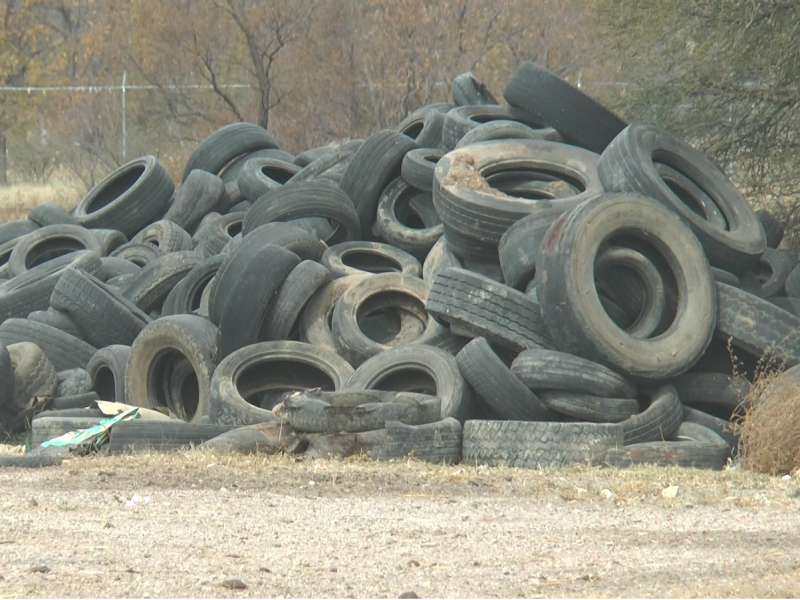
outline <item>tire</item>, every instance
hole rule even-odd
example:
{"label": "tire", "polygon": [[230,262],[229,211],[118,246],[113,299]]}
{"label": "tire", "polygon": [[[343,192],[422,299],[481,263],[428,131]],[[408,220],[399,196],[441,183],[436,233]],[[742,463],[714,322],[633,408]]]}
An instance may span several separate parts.
{"label": "tire", "polygon": [[733,457],[737,455],[739,450],[739,441],[740,439],[738,426],[726,420],[711,415],[696,409],[684,405],[684,423],[694,423],[709,428],[722,438],[728,446],[728,454]]}
{"label": "tire", "polygon": [[14,372],[14,398],[12,406],[16,412],[21,411],[33,397],[55,397],[58,385],[58,376],[56,370],[41,349],[36,344],[29,342],[8,344],[7,349]]}
{"label": "tire", "polygon": [[219,209],[225,192],[225,185],[222,179],[205,171],[197,170],[188,174],[174,200],[164,216],[164,220],[175,223],[188,233],[193,234],[206,214]]}
{"label": "tire", "polygon": [[102,268],[98,275],[98,279],[104,282],[112,278],[122,275],[131,275],[140,271],[141,267],[125,259],[110,257],[102,257],[100,260]]}
{"label": "tire", "polygon": [[[626,128],[605,151],[598,164],[598,172],[604,188],[610,192],[635,192],[651,197],[676,213],[692,230],[700,241],[711,265],[741,276],[755,263],[767,247],[764,231],[751,207],[729,179],[705,155],[668,133],[651,125],[635,124]],[[705,194],[701,199],[683,186],[673,190],[662,177],[653,161],[653,156],[664,156],[664,162],[696,184]],[[727,228],[718,226],[708,208],[707,196],[714,211],[722,212]]]}
{"label": "tire", "polygon": [[128,238],[120,231],[109,229],[91,229],[90,231],[97,239],[101,243],[103,257],[109,256],[113,252],[123,245],[129,242]]}
{"label": "tire", "polygon": [[442,147],[442,130],[444,123],[445,115],[440,111],[435,108],[428,105],[419,108],[408,115],[397,127],[396,131],[409,137],[421,148],[426,148],[433,149]]}
{"label": "tire", "polygon": [[773,296],[781,296],[786,294],[785,285],[789,275],[795,267],[795,262],[791,252],[767,248],[764,253],[750,271],[741,276],[739,287],[748,292],[762,298],[769,298]]}
{"label": "tire", "polygon": [[672,385],[664,385],[654,390],[651,394],[651,400],[649,406],[643,411],[622,422],[623,440],[625,445],[669,440],[673,439],[683,419],[683,408],[676,390]]}
{"label": "tire", "polygon": [[94,274],[99,273],[102,267],[98,256],[92,253],[84,252],[76,252],[50,260],[5,283],[0,286],[0,321],[12,318],[19,318],[24,317],[33,312],[46,310],[50,303],[50,296],[62,273],[72,265],[86,272]]}
{"label": "tire", "polygon": [[[331,329],[336,346],[342,356],[356,367],[368,359],[395,346],[434,344],[447,334],[446,330],[427,314],[425,307],[430,288],[419,278],[396,273],[384,273],[362,279],[347,289],[336,303],[331,322]],[[389,310],[397,311],[400,331],[390,333],[391,339],[382,344],[364,333],[362,319],[376,312]]]}
{"label": "tire", "polygon": [[93,387],[100,399],[113,402],[125,402],[125,371],[130,352],[130,346],[112,345],[98,350],[91,358],[86,369],[93,383]]}
{"label": "tire", "polygon": [[83,369],[76,368],[63,371],[57,373],[58,384],[55,392],[54,397],[58,399],[62,398],[82,395],[93,391],[93,382],[87,371]]}
{"label": "tire", "polygon": [[[465,147],[448,153],[437,164],[433,194],[434,206],[441,219],[448,244],[456,255],[475,260],[497,262],[497,247],[503,235],[514,223],[535,211],[554,207],[568,210],[603,191],[597,172],[598,156],[582,149],[553,142],[534,140],[500,140]],[[524,172],[523,182],[536,184],[537,190],[531,199],[529,194],[513,196],[495,188],[507,185],[518,186],[520,169]]]}
{"label": "tire", "polygon": [[287,340],[298,330],[299,320],[306,306],[317,291],[332,281],[329,270],[314,261],[303,261],[288,275],[271,302],[266,314],[266,318],[262,327],[262,333],[259,337],[267,341],[278,341]]}
{"label": "tire", "polygon": [[293,184],[308,180],[321,180],[338,186],[354,155],[363,143],[363,140],[350,140],[340,145],[329,147],[329,150],[305,166],[287,183]]}
{"label": "tire", "polygon": [[639,413],[639,405],[636,399],[614,398],[585,393],[567,392],[559,390],[538,390],[537,395],[547,408],[554,412],[581,422],[619,423]]}
{"label": "tire", "polygon": [[441,349],[427,346],[403,346],[393,348],[372,357],[359,366],[342,388],[347,391],[357,391],[374,390],[396,392],[408,392],[438,397],[441,401],[441,418],[454,417],[462,423],[471,411],[472,394],[470,389],[459,370],[459,366],[453,356]]}
{"label": "tire", "polygon": [[37,322],[54,327],[79,339],[83,339],[83,334],[78,327],[74,320],[67,312],[51,307],[44,311],[35,311],[29,314],[27,318],[28,320]]}
{"label": "tire", "polygon": [[243,155],[232,161],[226,166],[220,175],[223,185],[233,182],[237,182],[238,177],[245,163],[253,159],[271,159],[293,164],[297,164],[293,155],[285,151],[276,149],[262,149]]}
{"label": "tire", "polygon": [[496,99],[487,88],[485,84],[474,75],[470,70],[455,77],[451,85],[451,94],[454,102],[459,106],[470,105],[497,105],[498,103]]}
{"label": "tire", "polygon": [[[604,194],[591,199],[564,215],[551,227],[541,247],[536,276],[536,290],[542,313],[558,350],[583,357],[606,366],[629,378],[648,380],[664,380],[688,370],[701,356],[710,343],[714,329],[717,305],[710,271],[702,248],[693,234],[676,216],[653,200],[633,194]],[[620,240],[620,247],[629,247],[643,254],[655,264],[662,276],[669,302],[665,309],[669,329],[655,331],[654,336],[644,339],[637,338],[619,328],[607,314],[597,295],[583,291],[595,288],[594,262],[602,242],[611,239]],[[621,237],[622,232],[636,232],[629,238]]]}
{"label": "tire", "polygon": [[485,338],[479,337],[466,344],[456,357],[459,370],[479,396],[500,418],[523,421],[550,421],[555,417],[532,391],[525,386],[510,370],[508,366],[503,360],[491,347]]}
{"label": "tire", "polygon": [[511,372],[517,376],[523,384],[535,392],[542,390],[554,390],[603,396],[609,398],[636,399],[637,390],[633,384],[612,370],[604,366],[577,356],[555,351],[534,349],[525,351],[518,355],[511,365]]}
{"label": "tire", "polygon": [[359,274],[339,278],[326,285],[316,292],[309,301],[304,310],[300,320],[300,337],[302,341],[321,348],[336,350],[336,345],[331,328],[332,315],[336,304],[340,297],[351,287],[369,275]]}
{"label": "tire", "polygon": [[135,274],[124,290],[123,297],[133,303],[145,313],[149,313],[160,308],[171,289],[181,281],[203,258],[200,254],[193,251],[171,252],[150,263],[140,271]]}
{"label": "tire", "polygon": [[265,422],[279,422],[279,418],[271,410],[272,406],[281,399],[285,392],[319,388],[328,391],[340,390],[353,372],[352,367],[332,350],[299,342],[266,342],[244,347],[222,360],[214,372],[211,383],[211,406],[209,415],[212,422],[225,425],[242,426]]}
{"label": "tire", "polygon": [[71,432],[96,426],[103,419],[99,417],[54,417],[40,416],[33,419],[31,425],[31,448],[35,448],[41,445],[45,441],[52,439]]}
{"label": "tire", "polygon": [[141,451],[167,452],[184,448],[198,446],[205,442],[231,430],[231,427],[207,424],[194,424],[170,421],[151,421],[138,420],[118,422],[112,426],[108,446],[108,454],[120,454]]}
{"label": "tire", "polygon": [[162,308],[162,316],[168,316],[174,314],[189,314],[194,313],[206,316],[202,312],[201,303],[203,292],[217,272],[225,256],[217,254],[208,258],[197,264],[173,287],[164,301]]}
{"label": "tire", "polygon": [[337,244],[328,248],[323,255],[320,263],[331,271],[331,276],[335,279],[352,275],[372,273],[376,274],[397,273],[418,278],[421,274],[422,268],[418,260],[406,252],[389,245],[375,242],[357,241]]}
{"label": "tire", "polygon": [[711,266],[710,270],[713,278],[715,282],[725,283],[725,284],[734,286],[735,287],[740,287],[741,283],[739,277],[733,274]]}
{"label": "tire", "polygon": [[260,126],[250,123],[240,122],[223,126],[209,135],[200,142],[190,156],[183,171],[182,181],[186,181],[191,171],[196,169],[219,175],[228,164],[235,159],[248,153],[264,149],[279,149],[278,145],[270,134]]}
{"label": "tire", "polygon": [[532,62],[524,62],[513,74],[503,93],[504,98],[510,105],[532,113],[557,130],[570,142],[598,153],[602,153],[615,137],[625,128],[626,124],[607,109],[566,82],[550,71]]}
{"label": "tire", "polygon": [[249,201],[254,202],[269,191],[282,188],[290,179],[300,171],[301,167],[290,162],[267,157],[257,157],[249,160],[243,165],[237,179],[239,190]]}
{"label": "tire", "polygon": [[768,299],[771,303],[785,311],[786,311],[796,316],[800,316],[800,298],[786,297],[772,297]]}
{"label": "tire", "polygon": [[223,248],[237,235],[241,233],[243,220],[246,213],[240,212],[236,212],[221,216],[217,215],[217,217],[207,222],[205,220],[200,224],[194,237],[195,243],[197,249],[202,249],[203,254],[207,257],[215,256],[221,253]]}
{"label": "tire", "polygon": [[[193,315],[175,315],[157,320],[145,327],[132,344],[125,370],[125,397],[128,404],[155,409],[167,408],[173,414],[182,420],[193,422],[208,414],[210,405],[210,380],[215,367],[217,328],[207,320]],[[192,371],[181,383],[180,394],[174,394],[170,381],[171,373],[187,361],[191,364]]]}
{"label": "tire", "polygon": [[639,443],[609,450],[605,457],[605,464],[616,467],[625,467],[645,464],[661,466],[676,466],[723,470],[730,453],[729,446],[715,431],[696,423],[686,422],[681,424],[677,432],[675,441]]}
{"label": "tire", "polygon": [[153,223],[144,228],[132,238],[131,243],[151,244],[155,246],[165,253],[170,253],[182,251],[191,251],[194,247],[194,243],[190,235],[177,224],[168,220],[161,220]]}
{"label": "tire", "polygon": [[75,207],[73,215],[80,225],[90,229],[95,228],[119,230],[129,238],[149,223],[155,220],[165,213],[174,190],[174,185],[164,166],[153,156],[144,156],[128,163],[111,173],[94,187]]}
{"label": "tire", "polygon": [[439,223],[427,228],[416,208],[420,201],[428,201],[432,210],[432,201],[429,193],[426,198],[408,184],[404,178],[398,178],[388,185],[378,202],[376,227],[385,241],[420,260],[424,259],[435,244],[442,236],[444,227]]}
{"label": "tire", "polygon": [[372,431],[384,428],[386,421],[399,421],[408,425],[418,425],[440,421],[440,399],[426,395],[402,392],[366,391],[356,392],[352,391],[330,392],[308,391],[285,399],[281,407],[281,414],[295,430],[310,433],[333,434],[342,432],[353,433]]}
{"label": "tire", "polygon": [[129,242],[121,246],[113,251],[110,256],[116,258],[127,260],[142,268],[164,256],[164,252],[154,245],[150,244],[134,243]]}
{"label": "tire", "polygon": [[374,448],[370,453],[373,460],[386,460],[401,459],[409,457],[426,462],[437,464],[456,464],[461,461],[462,443],[462,425],[457,419],[450,417],[437,422],[414,426],[404,424],[398,421],[386,421],[385,425],[387,436],[385,443]]}
{"label": "tire", "polygon": [[484,337],[504,347],[518,352],[528,348],[552,347],[552,342],[538,305],[534,299],[509,287],[467,270],[449,268],[439,272],[434,281],[426,302],[426,310],[435,317],[456,326],[460,332],[467,333],[472,337]]}
{"label": "tire", "polygon": [[768,355],[788,367],[800,363],[800,318],[782,309],[768,301],[731,286],[717,283],[717,319],[715,335],[723,341],[730,340],[735,347],[742,349],[758,358]]}
{"label": "tire", "polygon": [[434,171],[437,163],[444,156],[445,152],[441,149],[427,148],[423,147],[407,152],[403,159],[401,166],[401,175],[403,180],[410,186],[418,190],[432,192],[433,188]]}
{"label": "tire", "polygon": [[47,455],[5,455],[0,457],[0,468],[39,468],[62,465],[63,456]]}
{"label": "tire", "polygon": [[0,326],[0,343],[7,345],[22,342],[32,342],[40,347],[57,371],[61,371],[73,368],[85,368],[96,349],[89,344],[71,335],[51,326],[24,319],[12,318],[4,321]]}
{"label": "tire", "polygon": [[4,421],[4,415],[8,412],[15,414],[21,407],[17,405],[15,391],[15,379],[14,368],[8,351],[5,345],[0,344],[0,422]]}
{"label": "tire", "polygon": [[56,410],[81,409],[90,408],[100,398],[95,392],[90,390],[80,394],[63,396],[54,398],[50,406],[51,409]]}
{"label": "tire", "polygon": [[56,225],[77,225],[77,223],[70,213],[60,206],[51,202],[46,202],[36,206],[28,212],[28,219],[41,227]]}
{"label": "tire", "polygon": [[[300,259],[294,254],[278,246],[267,244],[256,251],[244,267],[242,276],[232,281],[220,314],[219,327],[218,360],[222,359],[240,348],[260,341],[259,334],[267,323],[268,313],[272,300],[288,276],[300,263]],[[226,285],[224,280],[219,285]]]}
{"label": "tire", "polygon": [[281,246],[294,253],[303,260],[313,260],[319,262],[327,247],[325,243],[321,241],[318,236],[299,226],[288,223],[268,223],[253,230],[242,238],[242,245],[252,244],[261,245],[269,243]]}
{"label": "tire", "polygon": [[25,219],[27,220],[16,220],[0,223],[0,247],[12,241],[20,238],[34,231],[40,226],[32,221]]}
{"label": "tire", "polygon": [[331,236],[323,240],[330,245],[360,239],[362,231],[358,216],[351,200],[344,192],[326,183],[309,181],[275,189],[259,197],[243,220],[243,235],[247,235],[256,228],[269,222],[292,222],[313,218],[324,218],[336,225]]}
{"label": "tire", "polygon": [[244,278],[253,263],[253,257],[263,252],[263,248],[268,245],[278,246],[295,254],[301,260],[317,260],[321,255],[317,243],[321,243],[306,232],[294,227],[280,226],[281,232],[276,224],[269,224],[259,228],[240,243],[221,263],[214,278],[208,283],[209,295],[209,319],[216,324],[220,323],[222,312],[237,282]]}
{"label": "tire", "polygon": [[573,464],[597,463],[603,460],[608,450],[622,445],[622,431],[620,425],[614,424],[471,420],[464,423],[462,462],[471,465],[503,466],[528,468],[561,467]]}
{"label": "tire", "polygon": [[20,240],[15,246],[8,259],[8,271],[10,276],[15,277],[20,275],[32,268],[46,263],[57,257],[83,250],[102,256],[103,252],[102,246],[98,239],[87,230],[82,227],[74,225],[53,225],[38,229]]}
{"label": "tire", "polygon": [[558,142],[564,142],[563,138],[553,127],[533,127],[517,121],[499,119],[480,124],[465,133],[459,140],[454,149],[459,149],[469,145],[487,141],[518,139],[543,140]]}
{"label": "tire", "polygon": [[427,255],[423,264],[423,273],[422,277],[425,282],[432,285],[437,275],[441,270],[449,268],[462,268],[463,265],[459,258],[450,250],[443,238],[439,238]]}
{"label": "tire", "polygon": [[450,150],[456,148],[463,137],[481,125],[497,121],[512,121],[542,132],[542,136],[537,139],[550,139],[554,141],[560,141],[560,137],[555,130],[531,113],[516,108],[496,105],[463,105],[453,109],[446,114],[442,135],[444,147]]}
{"label": "tire", "polygon": [[498,247],[499,260],[506,285],[523,292],[530,282],[534,280],[536,269],[536,264],[540,246],[549,228],[565,211],[557,207],[552,207],[535,211],[519,220],[506,231],[501,238]]}
{"label": "tire", "polygon": [[695,372],[684,374],[669,382],[675,386],[682,404],[692,408],[707,412],[710,407],[716,408],[730,414],[744,408],[750,392],[751,386],[742,376],[736,378],[719,373],[707,372]]}
{"label": "tire", "polygon": [[291,427],[284,422],[272,422],[238,427],[209,440],[201,445],[200,449],[209,449],[217,452],[247,454],[272,454],[285,453],[295,444],[299,442],[297,435]]}
{"label": "tire", "polygon": [[765,232],[768,248],[777,249],[784,237],[784,229],[781,223],[768,211],[762,208],[755,213]]}
{"label": "tire", "polygon": [[400,175],[402,160],[408,151],[418,147],[414,141],[401,133],[386,131],[381,131],[372,135],[361,145],[353,156],[340,182],[340,187],[352,200],[359,218],[362,232],[370,232],[375,219],[377,206],[380,195],[389,183]]}
{"label": "tire", "polygon": [[116,344],[130,345],[139,333],[152,320],[133,304],[117,294],[93,276],[71,267],[62,274],[51,295],[51,304],[53,308],[67,312],[81,331],[81,338],[98,348]]}

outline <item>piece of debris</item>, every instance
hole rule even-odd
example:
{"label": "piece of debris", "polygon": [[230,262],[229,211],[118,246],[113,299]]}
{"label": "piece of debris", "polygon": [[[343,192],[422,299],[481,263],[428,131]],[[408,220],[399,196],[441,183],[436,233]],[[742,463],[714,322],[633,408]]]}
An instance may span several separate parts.
{"label": "piece of debris", "polygon": [[664,498],[675,498],[677,495],[679,490],[679,486],[670,486],[662,490],[661,495]]}

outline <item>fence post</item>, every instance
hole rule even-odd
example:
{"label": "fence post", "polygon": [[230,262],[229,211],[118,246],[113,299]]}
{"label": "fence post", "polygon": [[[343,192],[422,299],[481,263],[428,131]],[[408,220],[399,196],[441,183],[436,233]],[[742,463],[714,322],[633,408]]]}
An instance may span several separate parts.
{"label": "fence post", "polygon": [[125,70],[123,73],[121,89],[122,109],[122,157],[124,162],[126,159],[127,142],[126,135],[127,135],[126,128],[126,77],[127,73]]}

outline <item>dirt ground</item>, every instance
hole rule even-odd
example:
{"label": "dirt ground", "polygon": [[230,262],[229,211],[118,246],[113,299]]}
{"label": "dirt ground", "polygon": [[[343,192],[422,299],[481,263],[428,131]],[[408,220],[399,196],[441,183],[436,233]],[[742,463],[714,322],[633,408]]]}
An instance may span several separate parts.
{"label": "dirt ground", "polygon": [[686,469],[635,469],[623,471],[585,467],[547,471],[432,466],[413,461],[380,465],[361,460],[314,461],[277,457],[242,457],[191,451],[177,454],[74,458],[48,470],[0,470],[0,597],[564,597],[796,597],[800,592],[800,481],[765,477],[732,469],[718,474]]}

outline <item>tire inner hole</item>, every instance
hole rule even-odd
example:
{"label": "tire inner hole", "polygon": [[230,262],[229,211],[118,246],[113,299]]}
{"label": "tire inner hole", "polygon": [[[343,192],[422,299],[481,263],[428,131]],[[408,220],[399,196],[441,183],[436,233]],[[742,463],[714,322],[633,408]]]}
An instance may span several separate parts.
{"label": "tire inner hole", "polygon": [[527,200],[549,200],[574,196],[584,192],[585,186],[578,176],[565,171],[561,172],[543,168],[519,166],[500,170],[489,170],[482,173],[488,185],[498,191],[510,196]]}
{"label": "tire inner hole", "polygon": [[242,232],[242,226],[243,220],[239,219],[232,222],[227,225],[224,231],[232,238]]}
{"label": "tire inner hole", "polygon": [[410,342],[420,337],[424,332],[428,322],[428,317],[425,311],[424,304],[414,297],[404,293],[387,291],[376,294],[370,297],[359,306],[356,315],[356,321],[359,328],[364,335],[375,342],[389,346],[394,346]]}
{"label": "tire inner hole", "polygon": [[193,292],[189,299],[189,310],[192,311],[198,310],[201,306],[203,294],[207,286],[216,274],[216,270],[203,277],[193,289]]}
{"label": "tire inner hole", "polygon": [[110,401],[123,400],[115,398],[116,381],[112,370],[107,366],[102,366],[95,372],[94,383],[94,389],[100,399]]}
{"label": "tire inner hole", "polygon": [[420,120],[412,123],[407,126],[402,132],[405,135],[414,139],[418,137],[422,131],[424,127],[424,120]]}
{"label": "tire inner hole", "polygon": [[660,176],[669,189],[677,196],[679,200],[695,213],[714,226],[726,231],[730,231],[730,223],[707,191],[690,177],[666,160],[661,161],[654,158],[653,162]]}
{"label": "tire inner hole", "polygon": [[386,391],[407,392],[426,394],[436,396],[438,391],[438,387],[436,381],[432,375],[422,368],[406,367],[401,369],[393,370],[377,379],[369,385],[369,389]]}
{"label": "tire inner hole", "polygon": [[319,367],[292,359],[279,358],[261,360],[243,370],[236,379],[235,385],[240,395],[251,405],[269,410],[282,401],[288,394],[298,391],[320,388],[324,391],[335,391],[335,384],[332,378]]}
{"label": "tire inner hole", "polygon": [[95,212],[103,208],[116,200],[133,186],[145,172],[145,165],[137,165],[128,171],[116,177],[100,190],[97,195],[89,204],[86,208],[87,213]]}
{"label": "tire inner hole", "polygon": [[357,249],[343,252],[341,256],[341,260],[344,265],[353,269],[370,273],[379,273],[402,272],[402,265],[396,260],[389,257],[382,252],[363,249]]}
{"label": "tire inner hole", "polygon": [[288,169],[275,166],[266,165],[261,168],[261,173],[270,179],[278,183],[283,184],[287,183],[296,172],[288,170]]}
{"label": "tire inner hole", "polygon": [[[680,291],[673,266],[677,261],[669,250],[656,241],[645,239],[634,233],[623,232],[609,238],[602,243],[601,248],[614,247],[628,248],[639,253],[652,263],[661,279],[664,292],[664,307],[659,326],[647,337],[651,338],[659,336],[669,329],[676,317],[681,300]],[[612,271],[626,288],[621,289],[609,284],[608,276],[596,273],[596,287],[601,304],[605,295],[607,315],[621,328],[628,331],[647,308],[645,304],[647,287],[641,274],[629,267],[620,265]],[[618,306],[632,322],[628,324],[626,319],[619,314],[614,305]],[[619,323],[614,317],[615,312],[619,317]],[[602,282],[598,288],[598,279]]]}
{"label": "tire inner hole", "polygon": [[77,240],[68,238],[58,238],[51,240],[47,240],[35,245],[30,248],[25,257],[25,264],[28,269],[37,266],[55,258],[69,254],[77,251],[86,250],[86,245]]}
{"label": "tire inner hole", "polygon": [[175,349],[164,349],[154,357],[148,372],[148,395],[155,400],[158,405],[166,408],[173,414],[183,420],[190,421],[195,416],[199,403],[199,385],[196,374],[188,358],[181,352]]}

